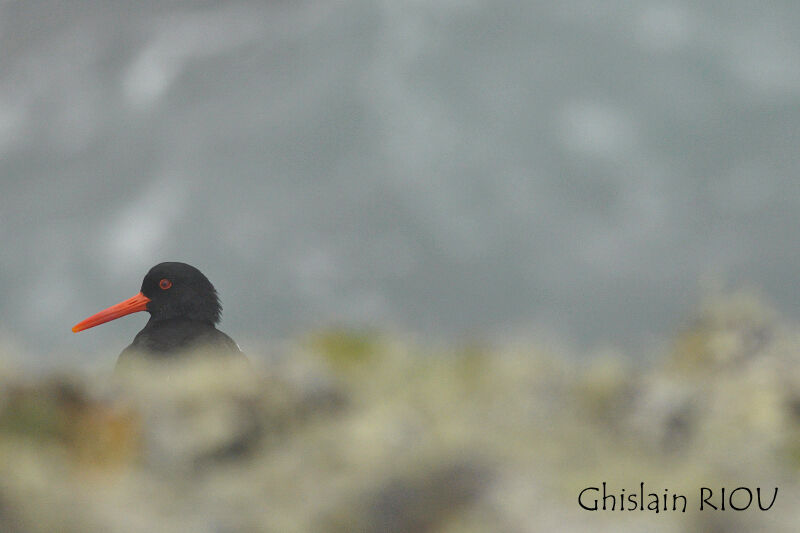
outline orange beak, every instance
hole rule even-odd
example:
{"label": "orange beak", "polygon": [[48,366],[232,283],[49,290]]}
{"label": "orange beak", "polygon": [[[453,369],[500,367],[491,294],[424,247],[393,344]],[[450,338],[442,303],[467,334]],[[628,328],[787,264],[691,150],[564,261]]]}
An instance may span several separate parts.
{"label": "orange beak", "polygon": [[83,330],[99,325],[118,318],[132,313],[146,310],[146,305],[151,300],[140,292],[140,293],[128,299],[95,314],[73,326],[72,331],[76,333]]}

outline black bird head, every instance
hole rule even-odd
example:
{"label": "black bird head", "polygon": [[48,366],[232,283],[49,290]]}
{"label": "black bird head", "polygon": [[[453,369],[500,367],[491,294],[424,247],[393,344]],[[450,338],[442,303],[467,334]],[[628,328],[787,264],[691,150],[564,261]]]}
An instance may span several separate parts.
{"label": "black bird head", "polygon": [[77,324],[72,328],[73,332],[78,332],[135,312],[146,311],[150,313],[152,321],[180,318],[215,324],[220,320],[221,306],[215,289],[208,279],[196,268],[188,264],[177,262],[165,262],[152,267],[142,282],[141,292],[133,297],[108,308],[92,316]]}

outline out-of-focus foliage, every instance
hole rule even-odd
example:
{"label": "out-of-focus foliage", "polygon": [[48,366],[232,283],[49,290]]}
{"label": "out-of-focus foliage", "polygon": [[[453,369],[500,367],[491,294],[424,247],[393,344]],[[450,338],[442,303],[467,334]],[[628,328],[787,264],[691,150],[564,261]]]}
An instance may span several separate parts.
{"label": "out-of-focus foliage", "polygon": [[[328,330],[312,335],[264,365],[225,365],[201,357],[189,364],[133,367],[115,377],[57,376],[35,378],[0,372],[0,532],[99,531],[386,532],[665,531],[794,531],[800,518],[796,502],[800,492],[800,373],[794,329],[755,297],[739,294],[708,302],[677,336],[665,357],[647,368],[611,351],[591,359],[570,358],[529,345],[430,349],[368,331]],[[578,491],[605,481],[614,492],[636,490],[642,480],[647,491],[686,494],[687,513],[589,512],[577,507]],[[744,486],[781,489],[772,511],[698,511],[700,487]]]}

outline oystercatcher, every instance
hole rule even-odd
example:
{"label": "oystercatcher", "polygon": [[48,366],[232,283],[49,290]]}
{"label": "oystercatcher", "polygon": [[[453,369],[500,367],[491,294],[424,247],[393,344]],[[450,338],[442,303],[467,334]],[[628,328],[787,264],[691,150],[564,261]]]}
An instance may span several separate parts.
{"label": "oystercatcher", "polygon": [[78,323],[72,328],[72,332],[78,332],[135,312],[146,311],[152,315],[144,328],[137,334],[132,343],[119,356],[118,363],[141,356],[156,358],[167,358],[193,351],[201,350],[228,356],[232,355],[244,357],[235,341],[214,326],[219,322],[222,309],[214,286],[197,268],[181,262],[165,262],[152,267],[143,280],[140,293],[126,300],[108,308]]}

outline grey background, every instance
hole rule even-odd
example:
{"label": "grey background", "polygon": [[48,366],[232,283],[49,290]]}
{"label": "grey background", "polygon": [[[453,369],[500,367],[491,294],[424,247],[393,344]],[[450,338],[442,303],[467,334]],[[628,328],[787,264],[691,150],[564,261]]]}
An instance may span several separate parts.
{"label": "grey background", "polygon": [[799,245],[800,2],[699,1],[490,1],[50,2],[0,1],[0,336],[42,362],[56,362],[64,353],[117,354],[145,322],[144,316],[126,318],[74,336],[69,329],[77,321],[136,292],[147,268],[163,260],[182,260],[200,267],[219,289],[225,306],[222,328],[246,346],[291,337],[328,323],[370,325],[447,339],[549,331],[584,347],[612,344],[634,348],[671,333],[695,301],[704,279],[757,285],[785,311],[797,315]]}

